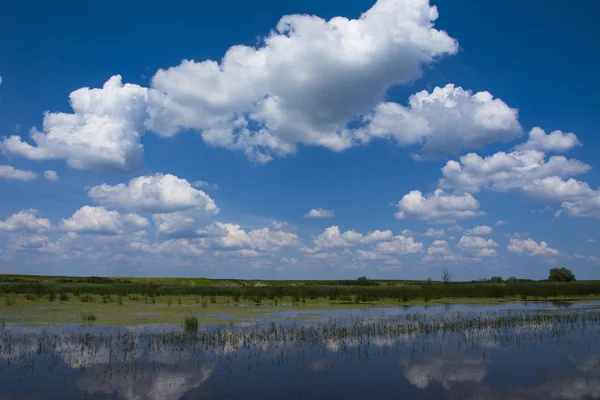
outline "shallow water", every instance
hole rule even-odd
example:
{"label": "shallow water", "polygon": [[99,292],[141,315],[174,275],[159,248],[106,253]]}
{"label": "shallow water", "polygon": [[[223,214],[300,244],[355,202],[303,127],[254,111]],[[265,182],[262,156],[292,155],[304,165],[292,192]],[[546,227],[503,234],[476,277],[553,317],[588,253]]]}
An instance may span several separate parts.
{"label": "shallow water", "polygon": [[524,303],[499,306],[452,305],[322,311],[270,311],[262,318],[219,326],[205,326],[193,334],[185,333],[178,325],[140,325],[125,327],[82,326],[77,324],[49,326],[27,326],[9,322],[0,328],[0,399],[333,399],[600,399],[600,302],[581,304]]}

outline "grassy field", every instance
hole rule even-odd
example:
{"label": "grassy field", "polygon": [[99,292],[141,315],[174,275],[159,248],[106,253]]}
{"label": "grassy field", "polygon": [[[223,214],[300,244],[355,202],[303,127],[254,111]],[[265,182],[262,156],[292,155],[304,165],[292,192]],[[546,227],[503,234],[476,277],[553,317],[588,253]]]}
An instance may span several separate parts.
{"label": "grassy field", "polygon": [[185,278],[71,277],[55,276],[0,275],[0,319],[27,322],[84,322],[111,325],[154,323],[175,323],[187,315],[199,316],[201,323],[213,323],[269,316],[273,311],[290,310],[324,310],[366,307],[385,307],[448,303],[489,304],[518,301],[585,300],[600,299],[600,281],[583,281],[564,283],[541,281],[520,281],[508,283],[474,282],[454,282],[446,284],[441,282],[386,280],[286,281],[240,280],[225,279]]}

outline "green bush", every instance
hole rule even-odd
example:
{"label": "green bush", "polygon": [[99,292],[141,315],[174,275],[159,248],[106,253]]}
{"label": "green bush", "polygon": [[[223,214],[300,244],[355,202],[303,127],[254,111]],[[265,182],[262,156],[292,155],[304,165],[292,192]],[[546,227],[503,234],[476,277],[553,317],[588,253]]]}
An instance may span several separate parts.
{"label": "green bush", "polygon": [[568,282],[575,281],[575,276],[572,271],[566,268],[552,268],[551,270],[550,268],[548,280],[552,281],[563,282]]}
{"label": "green bush", "polygon": [[365,276],[360,276],[362,277],[357,278],[357,284],[360,286],[372,286],[377,285],[377,283],[370,280]]}

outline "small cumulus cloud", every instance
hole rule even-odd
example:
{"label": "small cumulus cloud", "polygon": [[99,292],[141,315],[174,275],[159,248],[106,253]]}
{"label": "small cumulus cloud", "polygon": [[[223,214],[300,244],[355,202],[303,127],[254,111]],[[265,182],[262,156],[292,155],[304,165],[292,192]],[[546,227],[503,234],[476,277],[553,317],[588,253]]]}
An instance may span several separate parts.
{"label": "small cumulus cloud", "polygon": [[55,182],[59,180],[59,177],[56,171],[50,170],[46,170],[44,173],[44,178],[49,181],[54,182]]}
{"label": "small cumulus cloud", "polygon": [[305,215],[306,218],[322,218],[333,217],[335,214],[334,210],[329,210],[321,208],[314,208],[316,209],[312,209],[308,212]]}
{"label": "small cumulus cloud", "polygon": [[201,189],[203,188],[211,190],[217,190],[219,187],[219,185],[215,183],[211,183],[206,181],[200,180],[196,180],[198,181],[193,182],[192,186]]}
{"label": "small cumulus cloud", "polygon": [[13,181],[31,181],[36,179],[37,175],[31,171],[20,170],[8,165],[0,165],[0,179],[3,179]]}

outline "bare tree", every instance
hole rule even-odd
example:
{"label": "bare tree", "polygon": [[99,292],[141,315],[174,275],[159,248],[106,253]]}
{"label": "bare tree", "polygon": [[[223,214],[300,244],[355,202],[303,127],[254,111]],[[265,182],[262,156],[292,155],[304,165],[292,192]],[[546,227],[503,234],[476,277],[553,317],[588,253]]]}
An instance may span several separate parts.
{"label": "bare tree", "polygon": [[443,284],[447,284],[452,280],[452,276],[450,272],[447,268],[444,268],[442,271],[441,275],[442,281],[445,283]]}

